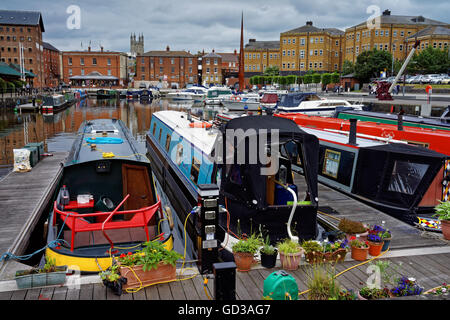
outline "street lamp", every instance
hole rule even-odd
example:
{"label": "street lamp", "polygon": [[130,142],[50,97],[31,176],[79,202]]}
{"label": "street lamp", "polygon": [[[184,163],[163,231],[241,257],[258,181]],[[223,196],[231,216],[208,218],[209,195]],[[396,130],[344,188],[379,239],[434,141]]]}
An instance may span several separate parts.
{"label": "street lamp", "polygon": [[392,55],[392,60],[391,75],[392,77],[394,74],[394,59],[395,61],[394,54],[395,56],[394,51],[394,46],[397,41],[397,40],[398,39],[394,40],[391,47]]}

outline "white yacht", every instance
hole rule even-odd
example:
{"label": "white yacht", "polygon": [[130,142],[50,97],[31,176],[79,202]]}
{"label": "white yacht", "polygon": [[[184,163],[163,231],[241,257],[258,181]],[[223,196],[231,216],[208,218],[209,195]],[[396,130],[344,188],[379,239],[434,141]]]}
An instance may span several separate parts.
{"label": "white yacht", "polygon": [[174,100],[187,100],[195,102],[199,102],[203,100],[205,98],[208,91],[205,87],[200,87],[192,86],[192,87],[180,91],[172,92],[168,93],[166,97],[169,99]]}
{"label": "white yacht", "polygon": [[233,95],[230,97],[225,99],[220,103],[230,111],[257,111],[260,106],[260,96],[256,93],[248,93],[246,94]]}
{"label": "white yacht", "polygon": [[233,95],[231,89],[224,87],[212,86],[214,87],[209,88],[207,92],[206,98],[202,102],[206,105],[220,105],[223,100],[228,99]]}

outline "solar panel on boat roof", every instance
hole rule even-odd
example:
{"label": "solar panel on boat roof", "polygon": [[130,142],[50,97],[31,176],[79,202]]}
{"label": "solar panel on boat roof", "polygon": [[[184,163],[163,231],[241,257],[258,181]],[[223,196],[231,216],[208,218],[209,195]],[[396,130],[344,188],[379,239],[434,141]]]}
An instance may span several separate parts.
{"label": "solar panel on boat roof", "polygon": [[115,126],[111,125],[102,124],[98,125],[93,125],[91,131],[91,133],[104,132],[112,132],[117,133],[118,131]]}

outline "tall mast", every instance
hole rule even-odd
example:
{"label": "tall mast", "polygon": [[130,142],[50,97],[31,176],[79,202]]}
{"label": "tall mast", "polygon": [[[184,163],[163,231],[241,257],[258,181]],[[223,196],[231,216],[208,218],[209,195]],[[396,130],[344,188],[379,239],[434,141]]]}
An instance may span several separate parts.
{"label": "tall mast", "polygon": [[243,13],[242,11],[241,24],[241,33],[240,44],[239,63],[239,91],[241,92],[243,91],[245,86],[244,83],[244,59],[243,40]]}

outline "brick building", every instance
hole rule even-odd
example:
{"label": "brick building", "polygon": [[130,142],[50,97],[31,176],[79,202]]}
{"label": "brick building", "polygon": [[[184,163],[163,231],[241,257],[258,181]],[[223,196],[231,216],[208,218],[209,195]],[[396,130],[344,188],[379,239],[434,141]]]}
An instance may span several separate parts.
{"label": "brick building", "polygon": [[128,81],[127,68],[127,54],[120,52],[104,51],[102,46],[100,51],[91,51],[90,46],[87,51],[66,51],[62,52],[63,80],[66,83],[70,83],[76,87],[80,86],[97,87],[119,87],[126,86]]}
{"label": "brick building", "polygon": [[0,60],[6,63],[21,65],[20,47],[23,47],[23,67],[33,73],[36,76],[28,79],[34,87],[41,87],[45,86],[44,81],[44,69],[43,46],[42,33],[45,32],[42,16],[40,12],[32,11],[20,11],[0,10]]}
{"label": "brick building", "polygon": [[216,85],[220,85],[224,82],[222,71],[222,56],[216,53],[214,49],[209,53],[202,57],[202,81],[205,86]]}
{"label": "brick building", "polygon": [[[432,38],[432,33],[436,31],[440,34],[439,41],[435,41],[438,48],[440,42],[443,49],[446,44],[450,43],[450,37],[448,33],[445,29],[449,28],[449,24],[420,16],[414,16],[392,15],[389,10],[385,10],[381,15],[373,20],[380,22],[378,26],[365,22],[356,25],[345,30],[345,53],[344,60],[355,62],[357,57],[361,52],[375,48],[379,50],[385,50],[390,52],[396,60],[404,60],[407,56],[414,43],[415,35],[423,40]],[[434,45],[431,40],[425,40],[421,45],[420,49],[424,49],[427,44]],[[421,33],[425,29],[427,30]]]}
{"label": "brick building", "polygon": [[265,71],[265,68],[275,66],[280,67],[280,63],[281,59],[280,54],[280,41],[256,41],[256,39],[249,39],[249,43],[245,45],[244,52],[244,70],[246,78],[250,77],[254,75],[258,75]]}
{"label": "brick building", "polygon": [[198,61],[197,57],[189,52],[183,51],[171,51],[168,45],[165,51],[149,51],[136,57],[136,72],[135,81],[151,83],[155,85],[160,82],[166,82],[169,87],[175,87],[182,88],[186,86],[186,84],[196,84],[198,80]]}
{"label": "brick building", "polygon": [[47,42],[43,42],[43,49],[44,71],[44,82],[43,86],[48,87],[52,87],[54,88],[58,86],[61,81],[61,64],[60,62],[61,58],[61,54],[59,50]]}

